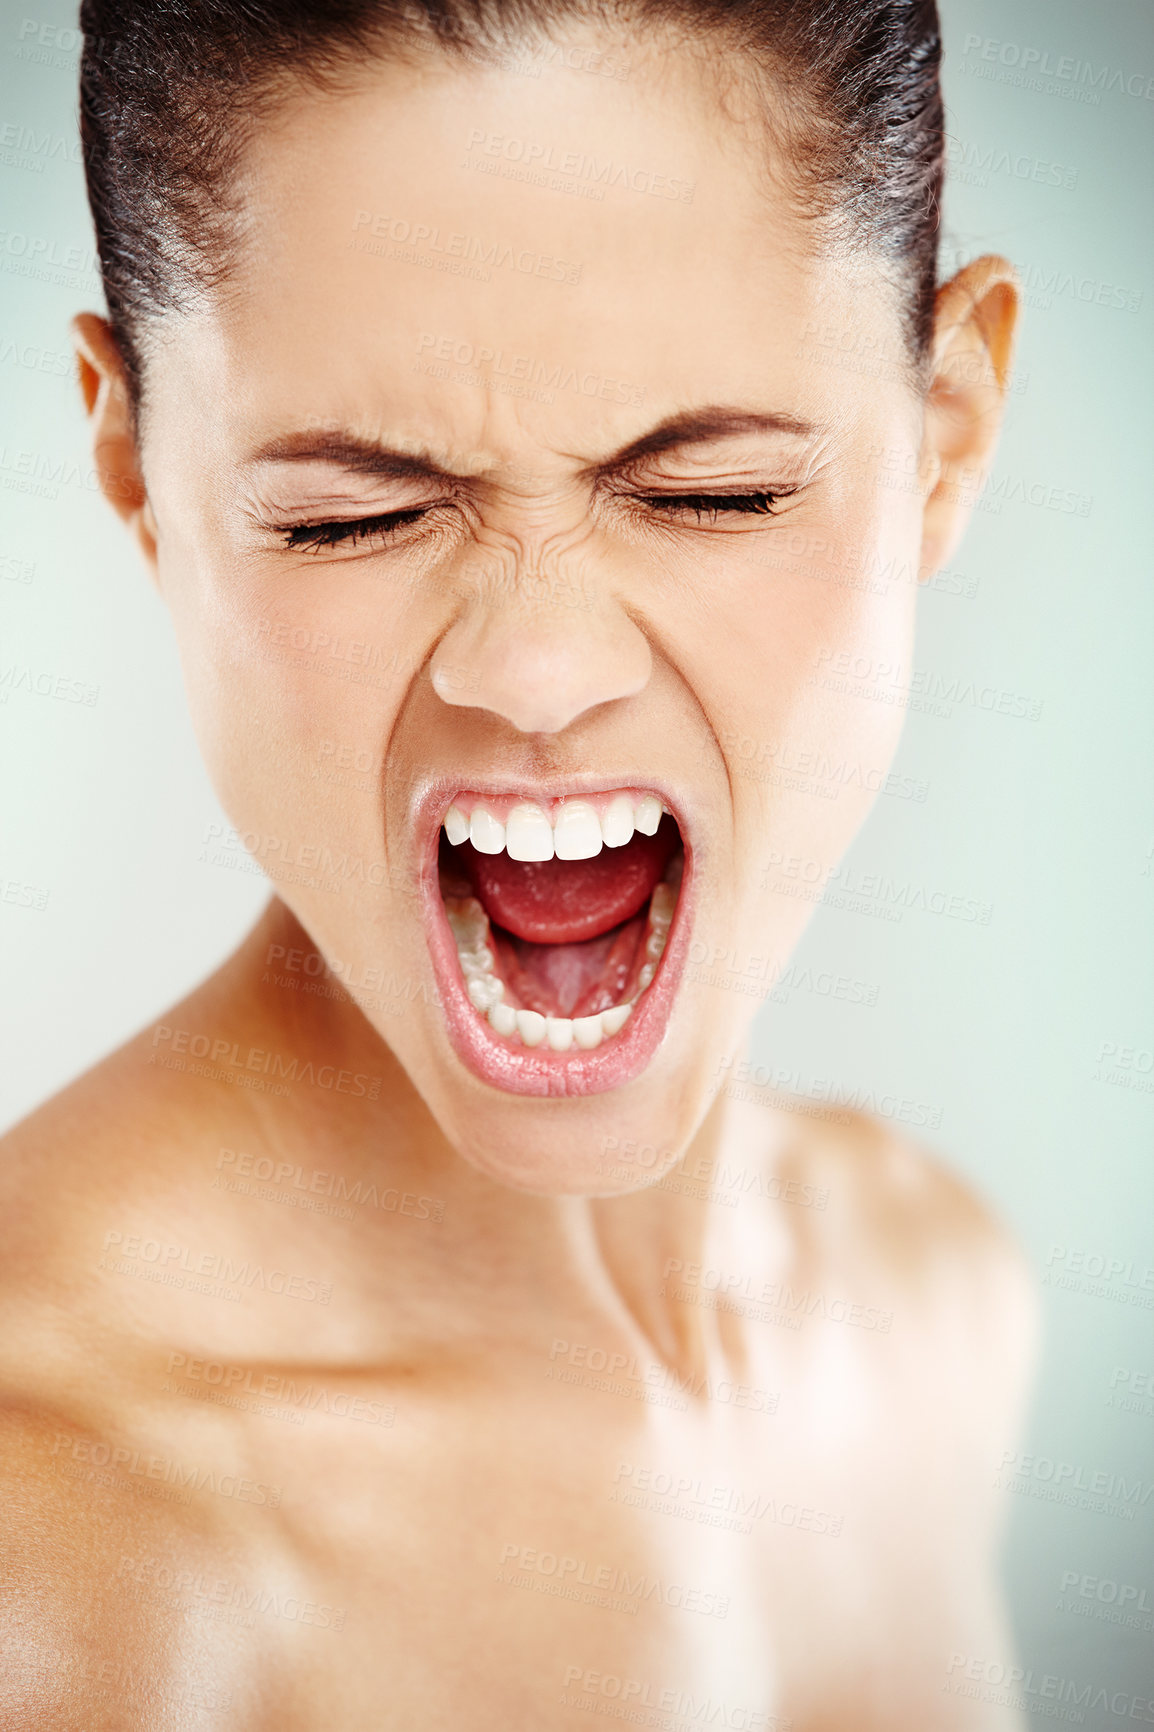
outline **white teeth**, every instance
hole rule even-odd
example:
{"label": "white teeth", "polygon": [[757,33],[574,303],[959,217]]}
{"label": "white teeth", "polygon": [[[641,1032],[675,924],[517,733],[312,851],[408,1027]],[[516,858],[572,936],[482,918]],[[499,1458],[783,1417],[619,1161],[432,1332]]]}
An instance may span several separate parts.
{"label": "white teeth", "polygon": [[478,1011],[485,1013],[504,998],[505,984],[493,975],[481,975],[467,979],[466,988],[471,1002]]}
{"label": "white teeth", "polygon": [[601,1023],[604,1034],[607,1038],[617,1033],[628,1018],[633,1008],[631,1004],[625,1002],[601,1013]]}
{"label": "white teeth", "polygon": [[566,1052],[572,1047],[574,1036],[574,1024],[572,1019],[563,1017],[547,1017],[546,1022],[546,1040],[550,1048],[557,1052]]}
{"label": "white teeth", "polygon": [[601,820],[602,835],[605,846],[615,848],[627,844],[632,838],[635,829],[633,804],[627,795],[618,795],[613,799]]}
{"label": "white teeth", "polygon": [[652,925],[656,928],[663,927],[668,928],[671,923],[677,900],[676,893],[667,883],[659,883],[655,888],[651,898],[649,916]]}
{"label": "white teeth", "polygon": [[505,1037],[511,1037],[517,1029],[517,1012],[510,1006],[501,1001],[490,1006],[487,1013],[488,1020],[496,1032]]}
{"label": "white teeth", "polygon": [[481,905],[477,899],[470,897],[445,903],[448,922],[459,949],[472,950],[484,946],[489,936],[488,920]]}
{"label": "white teeth", "polygon": [[546,1018],[538,1013],[527,1010],[517,1010],[516,1015],[516,1023],[518,1032],[524,1044],[529,1047],[535,1047],[540,1044],[546,1033]]}
{"label": "white teeth", "polygon": [[666,946],[667,933],[655,927],[646,938],[645,953],[648,958],[655,961],[660,959]]}
{"label": "white teeth", "polygon": [[504,851],[506,840],[506,828],[484,806],[478,805],[472,811],[469,827],[469,839],[476,850],[482,854],[496,855]]}
{"label": "white teeth", "polygon": [[505,830],[505,848],[511,858],[524,862],[538,862],[550,860],[554,855],[554,831],[547,815],[541,807],[531,803],[522,803],[513,808],[509,814]]}
{"label": "white teeth", "polygon": [[444,826],[449,842],[455,846],[459,846],[468,839],[470,832],[470,826],[469,821],[457,806],[453,805],[445,815]]}
{"label": "white teeth", "polygon": [[515,804],[503,824],[484,804],[477,804],[467,816],[461,805],[454,803],[444,817],[444,830],[451,845],[459,846],[468,839],[480,853],[496,854],[506,850],[513,859],[528,862],[546,861],[554,857],[570,861],[595,857],[603,846],[614,848],[626,845],[637,831],[650,837],[656,833],[666,808],[657,796],[646,793],[635,802],[631,794],[615,794],[600,817],[592,802],[580,798],[561,802],[553,823],[544,807],[530,800]]}
{"label": "white teeth", "polygon": [[660,824],[663,811],[662,802],[653,795],[646,795],[638,802],[634,815],[634,823],[635,829],[646,835],[651,836],[655,834]]}
{"label": "white teeth", "polygon": [[639,980],[639,989],[643,991],[648,988],[655,976],[656,968],[652,962],[647,962],[640,971]]}
{"label": "white teeth", "polygon": [[459,942],[458,953],[463,972],[467,979],[491,974],[495,959],[493,952],[485,944],[475,949],[463,948]]}
{"label": "white teeth", "polygon": [[572,1025],[574,1038],[578,1047],[584,1050],[592,1050],[600,1045],[605,1035],[601,1014],[574,1019]]}
{"label": "white teeth", "polygon": [[595,810],[587,801],[575,800],[564,804],[558,813],[555,828],[555,846],[557,858],[564,860],[580,860],[594,857],[601,852],[603,841],[601,823]]}

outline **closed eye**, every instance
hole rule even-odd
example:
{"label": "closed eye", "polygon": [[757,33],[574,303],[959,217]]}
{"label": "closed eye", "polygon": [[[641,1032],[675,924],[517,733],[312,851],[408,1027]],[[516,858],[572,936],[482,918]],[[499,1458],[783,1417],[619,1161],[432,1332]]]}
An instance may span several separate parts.
{"label": "closed eye", "polygon": [[424,517],[434,507],[423,506],[390,512],[369,518],[300,525],[281,530],[286,548],[316,552],[343,544],[354,546],[363,541],[385,538]]}
{"label": "closed eye", "polygon": [[704,517],[714,522],[719,515],[730,513],[764,515],[771,515],[778,500],[789,496],[784,492],[759,491],[751,493],[727,494],[659,494],[640,497],[640,502],[654,511],[667,514],[692,513],[699,523]]}
{"label": "closed eye", "polygon": [[[316,553],[339,546],[353,547],[374,540],[386,542],[399,531],[420,521],[437,508],[434,503],[359,519],[341,520],[285,527],[280,530],[287,549]],[[714,523],[720,515],[772,515],[778,502],[789,496],[789,491],[761,491],[748,493],[726,494],[715,493],[661,494],[634,497],[634,501],[670,518],[691,514],[698,523],[707,520]]]}

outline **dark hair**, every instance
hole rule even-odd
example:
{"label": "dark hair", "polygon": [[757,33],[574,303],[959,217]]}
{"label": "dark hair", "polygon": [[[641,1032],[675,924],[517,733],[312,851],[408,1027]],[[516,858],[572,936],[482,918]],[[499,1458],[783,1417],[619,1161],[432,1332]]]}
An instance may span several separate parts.
{"label": "dark hair", "polygon": [[729,47],[737,60],[712,56],[713,65],[749,71],[766,97],[766,121],[783,139],[808,214],[849,224],[852,235],[885,262],[901,295],[911,357],[924,359],[932,323],[944,146],[939,74],[940,36],[935,0],[82,0],[81,126],[85,167],[109,314],[137,400],[142,386],[142,334],[150,321],[226,275],[241,213],[233,201],[233,181],[252,127],[296,81],[331,88],[354,66],[382,53],[403,58],[434,46],[446,55],[490,62],[530,43],[546,46],[562,23],[600,23],[622,34],[665,28],[690,44]]}

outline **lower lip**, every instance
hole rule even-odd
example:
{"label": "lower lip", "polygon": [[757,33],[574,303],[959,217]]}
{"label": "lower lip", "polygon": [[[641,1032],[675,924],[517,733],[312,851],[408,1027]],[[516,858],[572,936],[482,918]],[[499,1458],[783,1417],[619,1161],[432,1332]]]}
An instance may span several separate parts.
{"label": "lower lip", "polygon": [[647,1067],[665,1035],[689,946],[692,869],[689,849],[685,847],[685,867],[669,937],[654,980],[640,996],[625,1027],[594,1050],[562,1053],[518,1046],[496,1033],[468,998],[440,892],[437,865],[438,826],[433,841],[432,858],[422,878],[422,895],[430,952],[451,1043],[458,1057],[476,1077],[506,1092],[531,1096],[568,1097],[605,1092],[632,1081]]}

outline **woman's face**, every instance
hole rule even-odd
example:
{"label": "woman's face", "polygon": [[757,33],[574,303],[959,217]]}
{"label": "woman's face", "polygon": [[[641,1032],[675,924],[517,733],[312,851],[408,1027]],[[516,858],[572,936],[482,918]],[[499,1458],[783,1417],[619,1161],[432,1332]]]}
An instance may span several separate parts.
{"label": "woman's face", "polygon": [[[435,61],[419,70],[381,63],[343,95],[297,94],[260,130],[243,174],[244,243],[237,268],[199,311],[169,320],[149,365],[141,461],[157,537],[159,581],[173,615],[199,738],[229,817],[465,1157],[498,1179],[534,1191],[613,1193],[656,1178],[682,1154],[834,865],[884,781],[900,729],[898,709],[838,692],[838,669],[906,664],[922,526],[920,401],[901,373],[899,307],[876,264],[810,252],[811,230],[767,180],[762,134],[725,116],[689,57],[653,55],[622,80],[548,64],[536,75]],[[888,367],[844,365],[843,334]],[[630,1141],[662,1152],[645,1169],[621,1163]],[[587,861],[519,862],[513,854],[585,854]],[[504,980],[507,1015],[491,1003],[490,975]]]}

